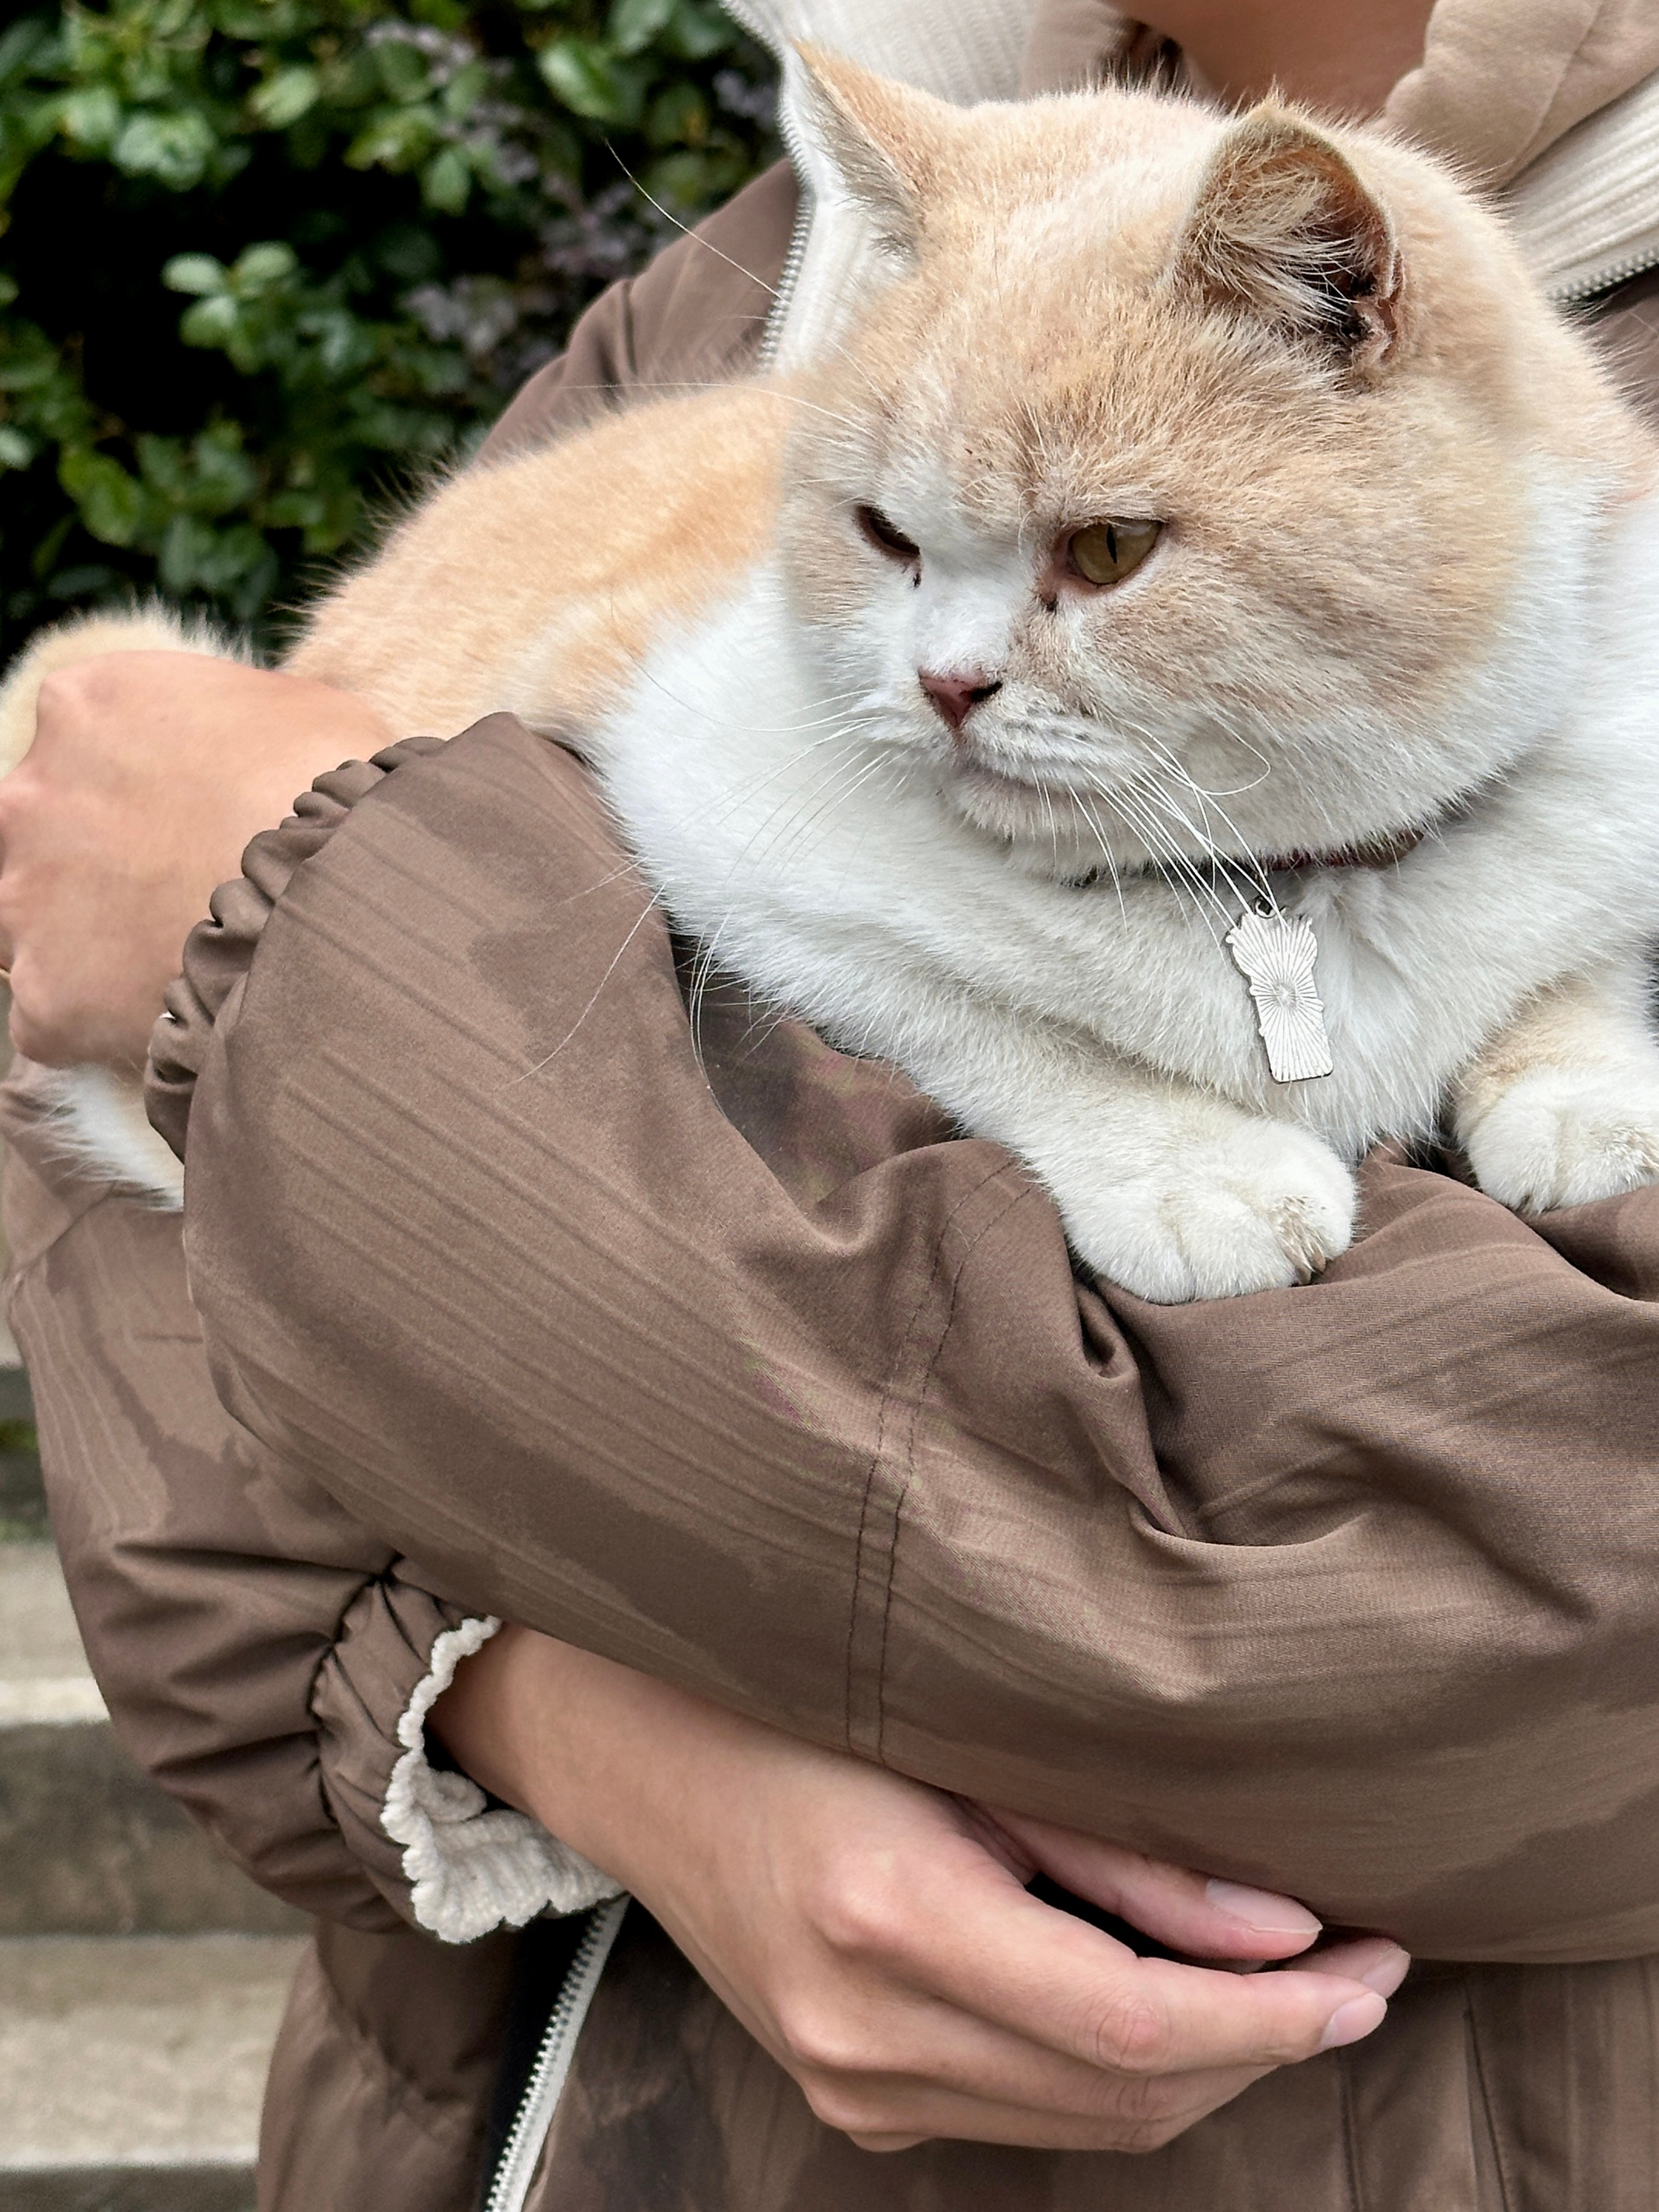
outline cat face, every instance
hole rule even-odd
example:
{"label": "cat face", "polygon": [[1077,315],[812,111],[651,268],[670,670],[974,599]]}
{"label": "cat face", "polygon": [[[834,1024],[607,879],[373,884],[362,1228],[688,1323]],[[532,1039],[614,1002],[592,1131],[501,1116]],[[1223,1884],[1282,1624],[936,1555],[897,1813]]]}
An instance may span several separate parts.
{"label": "cat face", "polygon": [[1231,125],[1194,106],[1117,93],[959,116],[835,66],[827,95],[844,166],[876,212],[899,268],[804,393],[784,493],[784,563],[806,642],[847,720],[904,772],[930,777],[957,817],[1060,873],[1220,854],[1256,860],[1361,845],[1429,824],[1496,775],[1556,717],[1583,648],[1579,608],[1615,463],[1550,445],[1548,405],[1585,425],[1614,421],[1596,378],[1533,301],[1493,227],[1425,161],[1387,146],[1370,149],[1393,186],[1386,208],[1333,137],[1275,110]]}

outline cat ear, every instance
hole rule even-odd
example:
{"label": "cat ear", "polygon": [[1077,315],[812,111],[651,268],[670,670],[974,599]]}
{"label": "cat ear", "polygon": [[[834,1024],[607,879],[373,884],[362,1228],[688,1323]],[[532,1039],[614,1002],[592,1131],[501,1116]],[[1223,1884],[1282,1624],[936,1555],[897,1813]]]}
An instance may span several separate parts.
{"label": "cat ear", "polygon": [[937,183],[946,151],[948,126],[956,111],[933,95],[879,76],[819,46],[798,44],[808,125],[849,197],[873,220],[884,246],[902,258],[913,255],[919,242],[924,207]]}
{"label": "cat ear", "polygon": [[1376,368],[1389,356],[1399,335],[1402,264],[1392,221],[1334,140],[1291,112],[1267,102],[1241,118],[1218,147],[1183,225],[1174,272],[1217,303],[1249,313],[1291,337],[1319,343],[1355,369]]}

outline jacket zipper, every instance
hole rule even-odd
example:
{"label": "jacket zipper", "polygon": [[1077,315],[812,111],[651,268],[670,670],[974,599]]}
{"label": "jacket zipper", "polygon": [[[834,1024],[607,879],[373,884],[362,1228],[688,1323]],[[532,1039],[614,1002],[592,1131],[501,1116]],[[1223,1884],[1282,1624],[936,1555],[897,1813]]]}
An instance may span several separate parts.
{"label": "jacket zipper", "polygon": [[1659,244],[1605,268],[1598,268],[1591,277],[1559,289],[1546,287],[1547,295],[1558,305],[1572,305],[1590,300],[1659,265]]}
{"label": "jacket zipper", "polygon": [[745,0],[719,0],[723,10],[774,57],[780,71],[779,136],[799,185],[800,198],[783,267],[780,274],[758,357],[758,367],[763,371],[772,367],[799,277],[813,219],[812,191],[805,172],[802,137],[784,101],[782,77],[785,58],[775,44],[772,36],[750,11]]}
{"label": "jacket zipper", "polygon": [[594,1909],[562,1983],[485,2202],[484,2212],[521,2212],[574,2061],[576,2042],[630,1901],[624,1894]]}

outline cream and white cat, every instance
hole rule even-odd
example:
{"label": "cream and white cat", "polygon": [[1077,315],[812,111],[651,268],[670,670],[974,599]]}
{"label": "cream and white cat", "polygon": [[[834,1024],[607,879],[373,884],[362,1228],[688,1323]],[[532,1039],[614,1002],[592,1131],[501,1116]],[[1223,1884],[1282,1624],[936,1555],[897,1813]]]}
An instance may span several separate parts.
{"label": "cream and white cat", "polygon": [[[449,729],[504,707],[544,729],[580,727],[629,841],[671,914],[720,963],[852,1048],[894,1059],[972,1131],[1008,1144],[1048,1186],[1085,1266],[1158,1301],[1243,1292],[1305,1279],[1352,1239],[1355,1160],[1376,1138],[1454,1132],[1485,1190],[1535,1211],[1659,1181],[1659,1054],[1649,1015],[1650,957],[1659,930],[1659,508],[1652,447],[1591,355],[1535,292],[1499,224],[1431,161],[1376,131],[1326,128],[1277,106],[1232,120],[1194,103],[1117,91],[963,110],[814,56],[822,146],[882,237],[885,266],[816,368],[644,409],[447,485],[319,608],[289,666],[364,693],[398,729]],[[1,741],[20,749],[42,670],[86,648],[73,631],[46,641],[8,688]]]}

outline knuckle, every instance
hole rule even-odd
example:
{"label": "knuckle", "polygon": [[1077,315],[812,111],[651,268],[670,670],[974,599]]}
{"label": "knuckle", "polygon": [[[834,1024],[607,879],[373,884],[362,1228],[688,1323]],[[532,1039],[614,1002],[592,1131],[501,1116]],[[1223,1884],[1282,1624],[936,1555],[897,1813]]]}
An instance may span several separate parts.
{"label": "knuckle", "polygon": [[1104,2002],[1091,2027],[1091,2036],[1097,2063],[1117,2072],[1135,2076],[1154,2076],[1169,2069],[1174,2057],[1172,2032],[1166,2013],[1139,1991],[1127,1990],[1115,1993]]}
{"label": "knuckle", "polygon": [[1187,2122],[1173,2118],[1126,2122],[1114,2146],[1118,2152],[1134,2156],[1144,2156],[1162,2149],[1182,2132]]}
{"label": "knuckle", "polygon": [[1152,2074],[1131,2075],[1115,2085],[1114,2103],[1119,2117],[1132,2128],[1154,2128],[1170,2124],[1171,2111],[1179,2100],[1174,2077]]}
{"label": "knuckle", "polygon": [[88,659],[55,669],[42,678],[37,697],[37,720],[43,723],[49,720],[72,719],[96,705],[104,680],[96,659]]}
{"label": "knuckle", "polygon": [[787,2007],[777,2017],[778,2032],[793,2070],[825,2082],[833,2082],[862,2070],[868,2063],[867,2050],[833,2008],[806,2003]]}
{"label": "knuckle", "polygon": [[815,2077],[803,2081],[801,2086],[811,2110],[820,2123],[846,2136],[881,2135],[902,2132],[902,2127],[873,2094],[850,2083],[836,2080],[821,2080]]}
{"label": "knuckle", "polygon": [[822,1939],[832,1949],[853,1959],[891,1958],[901,1955],[915,1916],[914,1901],[907,1899],[897,1885],[884,1870],[864,1864],[836,1869],[823,1880],[816,1903],[815,1916]]}

